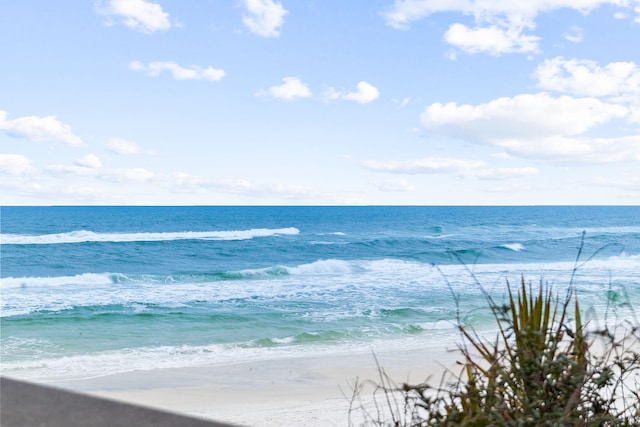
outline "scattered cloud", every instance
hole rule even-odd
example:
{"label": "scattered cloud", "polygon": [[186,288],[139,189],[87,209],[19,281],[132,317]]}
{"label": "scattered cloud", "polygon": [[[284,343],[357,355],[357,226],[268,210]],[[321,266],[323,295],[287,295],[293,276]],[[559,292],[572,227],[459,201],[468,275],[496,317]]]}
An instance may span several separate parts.
{"label": "scattered cloud", "polygon": [[156,31],[169,29],[171,26],[168,13],[164,12],[160,4],[154,2],[143,0],[106,0],[106,1],[96,1],[96,8],[98,12],[109,17],[106,25],[113,25],[111,17],[118,16],[123,19],[125,26],[136,31],[150,34]]}
{"label": "scattered cloud", "polygon": [[154,2],[143,0],[98,0],[96,3],[96,10],[100,13],[108,17],[107,25],[113,25],[113,17],[120,17],[123,21],[125,25],[133,30],[148,34],[161,30],[168,30],[171,26],[169,19],[169,14],[165,12],[159,4]]}
{"label": "scattered cloud", "polygon": [[[529,185],[523,185],[520,183],[515,183],[511,182],[506,185],[498,185],[480,190],[487,193],[506,194],[520,194],[530,192],[535,189]],[[540,190],[539,188],[534,190]]]}
{"label": "scattered cloud", "polygon": [[22,155],[16,154],[0,154],[0,173],[2,173],[17,176],[28,175],[34,172],[34,168],[32,167],[31,162],[28,158]]}
{"label": "scattered cloud", "polygon": [[58,121],[55,116],[46,116],[44,117],[30,116],[21,117],[13,120],[7,120],[7,113],[0,110],[0,129],[12,136],[18,138],[22,138],[37,142],[60,142],[74,146],[78,146],[83,145],[81,138],[73,134],[69,126]]}
{"label": "scattered cloud", "polygon": [[139,145],[134,142],[126,140],[122,138],[110,138],[107,142],[107,148],[111,151],[118,154],[123,155],[146,154],[152,155],[156,152],[152,150],[146,150],[142,149]]}
{"label": "scattered cloud", "polygon": [[330,86],[326,86],[326,88],[322,95],[323,99],[328,102],[334,101],[340,99],[343,95],[341,92]]}
{"label": "scattered cloud", "polygon": [[572,26],[569,30],[563,34],[564,38],[569,41],[574,43],[578,43],[582,42],[584,37],[582,28],[578,26]]}
{"label": "scattered cloud", "polygon": [[[325,100],[330,101],[341,99],[353,101],[363,104],[372,102],[378,98],[380,94],[378,89],[366,81],[361,81],[357,84],[355,92],[346,93],[339,91],[332,87],[327,87],[323,95]],[[403,106],[406,105],[403,100]]]}
{"label": "scattered cloud", "polygon": [[540,171],[536,168],[532,167],[520,167],[518,168],[480,168],[476,170],[470,170],[461,174],[461,177],[484,180],[508,180],[521,179],[535,175]]}
{"label": "scattered cloud", "polygon": [[623,102],[627,101],[640,104],[640,67],[633,62],[613,62],[602,67],[595,61],[587,60],[565,59],[561,57],[546,60],[538,66],[534,73],[534,77],[538,80],[537,86],[542,89],[579,96],[602,97],[612,97],[618,101]]}
{"label": "scattered cloud", "polygon": [[438,173],[455,173],[470,169],[475,169],[486,166],[484,162],[473,160],[464,160],[448,158],[441,158],[431,157],[418,160],[402,161],[378,161],[370,160],[363,162],[365,168],[378,172],[409,174]]}
{"label": "scattered cloud", "polygon": [[[557,97],[545,92],[498,98],[481,105],[459,105],[455,103],[435,103],[427,107],[421,116],[422,125],[432,134],[458,138],[471,142],[501,147],[507,155],[548,162],[573,163],[601,163],[635,161],[640,160],[640,136],[637,132],[606,137],[591,136],[589,132],[603,125],[615,126],[614,120],[625,120],[630,124],[640,123],[640,67],[632,62],[613,62],[601,67],[596,61],[556,58],[546,60],[538,66],[533,74],[539,88],[564,94]],[[616,132],[624,133],[625,126],[618,126]]]}
{"label": "scattered cloud", "polygon": [[320,200],[325,200],[331,204],[338,202],[345,204],[359,204],[363,201],[341,199],[337,199],[334,195],[320,192],[308,187],[292,184],[284,184],[280,183],[255,185],[247,180],[239,179],[212,179],[180,172],[163,177],[158,180],[173,193],[190,194],[204,192],[220,192],[249,197],[274,197],[284,200],[295,200],[299,202],[316,202]]}
{"label": "scattered cloud", "polygon": [[271,86],[267,91],[261,90],[255,95],[260,96],[270,96],[281,99],[290,100],[298,98],[306,98],[311,96],[312,94],[308,86],[296,77],[283,77],[283,85]]}
{"label": "scattered cloud", "polygon": [[90,177],[96,177],[99,175],[99,171],[94,168],[83,166],[73,165],[75,166],[63,165],[50,165],[45,168],[45,172],[55,177],[62,178],[67,176]]}
{"label": "scattered cloud", "polygon": [[502,97],[480,105],[459,105],[454,102],[444,104],[435,103],[427,107],[421,117],[423,125],[430,130],[463,137],[468,140],[480,140],[490,143],[498,141],[517,139],[522,136],[536,138],[560,135],[572,135],[581,134],[596,125],[608,122],[612,119],[624,117],[628,114],[628,109],[621,105],[606,103],[594,98],[575,98],[567,96],[553,97],[545,93],[523,94],[512,97]]}
{"label": "scattered cloud", "polygon": [[393,99],[392,101],[397,104],[398,104],[400,108],[403,108],[408,105],[412,103],[412,102],[411,98],[407,97],[404,98],[400,100],[398,99]]}
{"label": "scattered cloud", "polygon": [[494,56],[498,56],[505,53],[530,52],[537,52],[540,38],[536,36],[523,34],[524,27],[520,26],[512,26],[506,27],[498,25],[470,28],[465,25],[458,23],[451,25],[444,35],[444,39],[451,45],[467,53],[473,54],[478,53],[488,53]]}
{"label": "scattered cloud", "polygon": [[55,177],[62,178],[67,176],[92,177],[101,180],[118,183],[129,182],[134,182],[149,181],[159,177],[158,175],[143,168],[114,169],[100,168],[83,166],[52,165],[45,168],[46,172]]}
{"label": "scattered cloud", "polygon": [[343,95],[344,100],[351,100],[362,104],[369,103],[375,100],[379,97],[379,90],[372,85],[364,81],[360,81],[357,85],[357,91]]}
{"label": "scattered cloud", "polygon": [[177,172],[169,175],[163,180],[163,184],[173,192],[178,193],[194,193],[202,191],[221,191],[231,193],[238,193],[250,190],[252,187],[251,183],[245,180],[219,179],[213,179],[196,176],[182,172]]}
{"label": "scattered cloud", "polygon": [[[255,185],[245,179],[217,179],[180,172],[166,173],[159,173],[142,168],[110,168],[103,165],[101,160],[93,153],[75,159],[73,164],[52,164],[43,168],[41,173],[32,166],[30,160],[24,156],[16,154],[0,154],[0,174],[5,174],[5,179],[0,181],[0,188],[8,191],[17,197],[38,197],[44,200],[53,200],[57,203],[91,202],[124,204],[122,185],[131,186],[132,190],[125,193],[130,197],[136,187],[143,194],[149,194],[162,189],[187,197],[191,194],[215,194],[224,193],[247,199],[273,197],[283,201],[294,200],[300,203],[317,203],[324,200],[327,204],[363,204],[363,200],[352,198],[342,198],[333,194],[321,192],[301,185],[277,183]],[[140,199],[136,200],[142,204],[151,203]]]}
{"label": "scattered cloud", "polygon": [[545,93],[538,93],[499,98],[478,106],[435,103],[427,107],[421,116],[423,126],[434,134],[458,138],[471,142],[502,147],[508,154],[537,160],[576,163],[601,163],[615,161],[632,161],[640,159],[640,135],[605,138],[588,137],[585,133],[595,127],[613,120],[632,117],[633,110],[623,105],[604,102],[592,97],[574,98],[566,95],[555,97]]}
{"label": "scattered cloud", "polygon": [[242,21],[249,29],[252,33],[265,37],[278,37],[280,33],[280,28],[284,22],[284,18],[289,12],[283,7],[281,3],[270,0],[244,0],[243,4],[247,12],[243,17]]}
{"label": "scattered cloud", "polygon": [[484,161],[447,158],[431,157],[417,160],[399,161],[375,161],[371,160],[363,162],[364,167],[375,172],[383,172],[399,174],[453,174],[463,178],[487,180],[507,180],[524,178],[538,173],[538,169],[530,167],[516,168],[490,168]]}
{"label": "scattered cloud", "polygon": [[[410,23],[438,13],[449,13],[454,12],[473,17],[475,22],[474,29],[460,23],[453,23],[445,33],[445,41],[467,53],[487,53],[495,55],[518,52],[537,52],[540,38],[534,35],[527,35],[522,32],[526,29],[531,30],[535,29],[535,18],[539,14],[565,8],[577,10],[585,14],[603,5],[609,5],[630,11],[630,2],[615,0],[550,0],[506,1],[484,1],[462,0],[451,1],[433,0],[395,0],[392,6],[383,14],[388,25],[397,29],[407,29]],[[581,31],[573,29],[566,37],[570,40],[576,42],[581,40]],[[640,7],[636,6],[637,22],[640,18]]]}
{"label": "scattered cloud", "polygon": [[100,160],[96,155],[92,154],[87,155],[80,158],[76,159],[75,163],[79,166],[84,167],[97,169],[102,167],[102,164]]}
{"label": "scattered cloud", "polygon": [[130,168],[126,169],[110,169],[102,171],[98,174],[98,178],[114,182],[124,182],[147,181],[157,178],[156,173],[147,170],[143,168]]}
{"label": "scattered cloud", "polygon": [[151,62],[146,65],[139,61],[133,61],[129,63],[129,68],[134,71],[140,71],[151,77],[157,77],[164,71],[171,73],[172,77],[177,80],[197,80],[218,81],[222,79],[226,74],[224,70],[214,68],[210,66],[203,68],[198,66],[192,65],[187,68],[180,66],[174,62],[170,61],[165,61]]}
{"label": "scattered cloud", "polygon": [[434,0],[395,0],[393,6],[384,14],[387,24],[397,29],[407,29],[410,23],[437,13],[458,12],[467,15],[471,15],[477,20],[490,20],[499,18],[512,20],[527,18],[531,19],[539,14],[565,8],[577,10],[585,14],[603,5],[608,5],[620,7],[624,10],[630,10],[629,2],[616,0],[531,0],[524,2],[485,1],[463,0],[450,1]]}
{"label": "scattered cloud", "polygon": [[415,186],[410,183],[405,179],[395,179],[393,180],[371,181],[370,183],[374,186],[379,190],[385,192],[408,192],[415,191]]}

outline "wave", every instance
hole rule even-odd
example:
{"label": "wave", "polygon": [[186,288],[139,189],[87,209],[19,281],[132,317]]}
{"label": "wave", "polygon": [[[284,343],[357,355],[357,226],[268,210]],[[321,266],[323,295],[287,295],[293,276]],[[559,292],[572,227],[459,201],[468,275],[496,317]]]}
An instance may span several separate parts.
{"label": "wave", "polygon": [[[222,281],[258,280],[290,276],[344,275],[359,272],[394,274],[400,281],[402,272],[409,270],[424,271],[437,264],[410,260],[394,259],[366,260],[351,260],[325,259],[293,266],[276,265],[270,267],[235,271],[203,272],[188,274],[174,274],[164,275],[119,273],[115,272],[95,273],[87,273],[70,276],[46,277],[8,277],[0,279],[0,289],[38,287],[56,287],[73,285],[80,286],[106,286],[114,284],[198,284]],[[469,265],[472,270],[485,272],[520,271],[571,271],[575,265],[575,261],[540,262],[524,262],[503,264],[487,263],[474,263]],[[583,266],[613,271],[622,270],[640,270],[640,255],[630,255],[624,253],[618,256],[590,260]],[[440,265],[439,269],[444,272],[456,272],[464,266],[458,264]],[[517,252],[525,249],[520,243],[499,246]],[[474,250],[462,250],[457,253],[474,252]]]}
{"label": "wave", "polygon": [[519,252],[525,249],[525,248],[522,244],[518,243],[513,243],[511,244],[506,244],[500,245],[500,247],[512,250],[512,251]]}
{"label": "wave", "polygon": [[86,273],[73,276],[45,277],[26,277],[18,278],[10,277],[0,279],[0,287],[3,289],[32,287],[52,287],[74,285],[80,285],[95,286],[106,285],[114,283],[112,278],[113,274],[104,274]]}
{"label": "wave", "polygon": [[[47,381],[97,378],[112,374],[160,369],[210,366],[306,357],[330,356],[350,354],[363,355],[363,343],[359,340],[341,339],[341,332],[328,332],[320,335],[310,332],[282,338],[274,338],[226,344],[194,344],[154,346],[118,349],[78,354],[39,354],[24,358],[3,358],[3,374],[28,380]],[[436,335],[437,339],[414,333],[409,333],[391,338],[367,341],[367,347],[373,351],[383,351],[390,348],[401,350],[423,349],[427,340],[427,345],[455,345],[455,335]],[[41,349],[44,343],[22,341],[13,345],[30,349]]]}
{"label": "wave", "polygon": [[199,231],[143,233],[98,233],[86,230],[80,230],[64,233],[38,235],[4,234],[0,235],[0,243],[7,244],[21,245],[78,243],[95,242],[135,242],[158,241],[191,240],[246,240],[258,237],[268,237],[282,235],[299,235],[299,230],[293,226],[288,228],[270,229],[265,228],[244,230],[214,231]]}
{"label": "wave", "polygon": [[5,289],[35,287],[55,287],[79,285],[94,286],[103,286],[115,284],[157,284],[204,283],[222,281],[262,279],[290,275],[316,275],[347,274],[353,271],[354,267],[353,262],[329,259],[317,261],[292,267],[282,266],[276,266],[259,269],[250,269],[238,271],[218,272],[186,274],[156,275],[149,274],[103,273],[87,273],[70,276],[46,277],[9,277],[0,279],[0,288]]}
{"label": "wave", "polygon": [[353,272],[353,263],[349,261],[338,260],[334,259],[330,259],[328,260],[320,260],[310,263],[300,265],[296,267],[285,267],[285,269],[289,274],[296,275],[314,275],[337,274],[347,274]]}

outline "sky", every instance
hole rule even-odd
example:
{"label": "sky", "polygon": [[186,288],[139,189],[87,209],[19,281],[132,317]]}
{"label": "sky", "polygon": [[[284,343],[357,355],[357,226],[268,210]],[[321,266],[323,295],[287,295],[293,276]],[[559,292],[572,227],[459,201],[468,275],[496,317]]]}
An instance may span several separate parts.
{"label": "sky", "polygon": [[640,205],[640,0],[55,0],[0,1],[0,205]]}

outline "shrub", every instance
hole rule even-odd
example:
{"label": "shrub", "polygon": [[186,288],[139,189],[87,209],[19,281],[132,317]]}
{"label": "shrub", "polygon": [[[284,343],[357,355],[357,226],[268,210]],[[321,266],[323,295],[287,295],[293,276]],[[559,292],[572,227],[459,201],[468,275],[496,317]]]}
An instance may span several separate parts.
{"label": "shrub", "polygon": [[[551,288],[541,284],[535,292],[522,278],[517,294],[507,282],[508,294],[506,305],[497,304],[488,296],[489,305],[498,327],[495,339],[490,341],[460,323],[462,342],[459,348],[462,357],[460,374],[447,373],[437,387],[428,383],[396,385],[379,365],[379,382],[375,383],[373,401],[374,415],[362,405],[366,425],[421,426],[640,426],[640,335],[638,326],[618,319],[600,328],[588,328],[583,324],[575,291],[572,286],[563,299],[554,294]],[[356,383],[350,413],[350,424],[355,401],[360,398],[363,384]]]}

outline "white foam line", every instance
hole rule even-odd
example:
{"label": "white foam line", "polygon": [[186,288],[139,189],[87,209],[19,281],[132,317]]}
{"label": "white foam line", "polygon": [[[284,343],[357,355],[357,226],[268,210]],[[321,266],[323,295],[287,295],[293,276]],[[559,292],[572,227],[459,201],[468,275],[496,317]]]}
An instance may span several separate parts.
{"label": "white foam line", "polygon": [[2,234],[0,238],[1,244],[16,244],[20,245],[33,244],[52,244],[98,242],[125,242],[148,241],[195,240],[246,240],[258,237],[267,237],[279,235],[295,235],[299,233],[298,228],[290,227],[289,228],[271,229],[262,228],[258,229],[221,231],[212,231],[198,232],[194,231],[147,233],[97,233],[90,231],[82,230],[56,234],[36,235]]}

